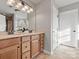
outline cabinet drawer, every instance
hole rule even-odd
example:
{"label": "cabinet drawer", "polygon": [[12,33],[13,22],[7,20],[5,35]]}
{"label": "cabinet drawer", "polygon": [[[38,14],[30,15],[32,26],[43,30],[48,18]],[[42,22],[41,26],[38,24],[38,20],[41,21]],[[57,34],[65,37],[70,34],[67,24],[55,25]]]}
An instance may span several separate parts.
{"label": "cabinet drawer", "polygon": [[7,39],[0,41],[0,49],[5,48],[11,46],[18,44],[19,44],[20,40],[20,38],[9,38],[11,39]]}
{"label": "cabinet drawer", "polygon": [[20,59],[19,54],[18,45],[13,45],[15,46],[11,46],[0,50],[0,59]]}
{"label": "cabinet drawer", "polygon": [[22,59],[30,59],[30,52],[31,51],[27,52],[22,55]]}
{"label": "cabinet drawer", "polygon": [[30,41],[30,36],[25,36],[27,37],[22,37],[22,42]]}
{"label": "cabinet drawer", "polygon": [[30,50],[30,41],[22,43],[22,53],[26,52]]}
{"label": "cabinet drawer", "polygon": [[34,35],[33,37],[32,35],[32,40],[39,40],[39,35]]}

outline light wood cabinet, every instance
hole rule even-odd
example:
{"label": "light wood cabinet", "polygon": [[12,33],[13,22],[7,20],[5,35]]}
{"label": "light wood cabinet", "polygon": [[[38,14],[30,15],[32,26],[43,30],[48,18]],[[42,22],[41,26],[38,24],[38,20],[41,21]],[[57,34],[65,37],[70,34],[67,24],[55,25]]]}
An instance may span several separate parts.
{"label": "light wood cabinet", "polygon": [[39,41],[37,40],[33,40],[32,43],[32,57],[34,57],[39,54],[39,43],[38,45]]}
{"label": "light wood cabinet", "polygon": [[27,52],[22,55],[22,59],[30,59],[30,51]]}
{"label": "light wood cabinet", "polygon": [[19,51],[18,53],[19,49],[17,45],[13,46],[11,46],[0,50],[0,59],[19,59]]}
{"label": "light wood cabinet", "polygon": [[26,52],[30,50],[30,41],[22,43],[22,53]]}
{"label": "light wood cabinet", "polygon": [[31,48],[32,54],[32,58],[36,56],[40,53],[40,48],[39,39],[39,35],[35,35],[33,36],[32,36],[31,40],[31,44],[32,50]]}
{"label": "light wood cabinet", "polygon": [[44,42],[45,34],[43,33],[41,34],[40,35],[40,51],[43,52],[44,46]]}
{"label": "light wood cabinet", "polygon": [[34,35],[27,35],[29,36],[25,35],[27,36],[22,36],[15,38],[16,37],[12,38],[11,38],[0,40],[0,59],[31,59],[35,57],[41,53],[41,52],[44,48],[44,34],[34,34],[36,35],[32,34]]}
{"label": "light wood cabinet", "polygon": [[22,37],[22,43],[25,42],[30,41],[30,36],[26,36]]}
{"label": "light wood cabinet", "polygon": [[21,39],[22,43],[22,52],[21,50],[22,54],[22,59],[31,59],[30,55],[31,56],[30,54],[30,49],[31,51],[30,47],[30,43],[31,45],[30,40],[30,36],[26,36],[22,37],[22,41]]}
{"label": "light wood cabinet", "polygon": [[[20,47],[18,39],[21,40],[18,38],[13,38],[15,39],[11,39],[0,41],[0,59],[20,59]],[[4,47],[1,46],[2,44],[3,46]],[[12,41],[13,41],[13,42],[12,43]]]}

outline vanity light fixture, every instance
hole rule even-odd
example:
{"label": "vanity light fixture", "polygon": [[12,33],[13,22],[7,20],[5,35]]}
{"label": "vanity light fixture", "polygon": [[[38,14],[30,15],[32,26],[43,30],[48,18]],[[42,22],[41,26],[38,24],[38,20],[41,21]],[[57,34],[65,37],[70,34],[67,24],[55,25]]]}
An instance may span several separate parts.
{"label": "vanity light fixture", "polygon": [[30,8],[30,11],[33,12],[33,10],[34,9]]}
{"label": "vanity light fixture", "polygon": [[8,0],[7,3],[10,7],[14,7],[15,9],[15,11],[27,11],[27,13],[33,12],[33,8],[26,3],[25,1],[21,0]]}
{"label": "vanity light fixture", "polygon": [[27,10],[27,13],[33,12],[33,9],[31,8]]}
{"label": "vanity light fixture", "polygon": [[27,10],[27,13],[30,13],[30,10]]}
{"label": "vanity light fixture", "polygon": [[29,9],[29,6],[24,6],[25,9]]}
{"label": "vanity light fixture", "polygon": [[26,11],[26,9],[24,8],[22,8],[22,11]]}

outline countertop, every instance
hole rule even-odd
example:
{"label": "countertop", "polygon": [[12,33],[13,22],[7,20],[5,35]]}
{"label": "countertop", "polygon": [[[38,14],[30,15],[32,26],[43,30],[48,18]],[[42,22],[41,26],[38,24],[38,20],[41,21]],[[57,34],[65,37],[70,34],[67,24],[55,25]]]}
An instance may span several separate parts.
{"label": "countertop", "polygon": [[26,36],[39,34],[43,33],[45,32],[34,32],[32,33],[18,33],[7,35],[9,34],[0,34],[0,40],[4,40],[5,39],[18,37]]}

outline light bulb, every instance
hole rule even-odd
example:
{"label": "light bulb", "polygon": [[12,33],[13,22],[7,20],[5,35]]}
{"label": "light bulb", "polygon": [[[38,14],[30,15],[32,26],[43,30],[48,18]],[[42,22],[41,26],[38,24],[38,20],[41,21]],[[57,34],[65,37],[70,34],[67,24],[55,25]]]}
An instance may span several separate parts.
{"label": "light bulb", "polygon": [[[29,6],[25,5],[22,9],[22,11],[25,11],[29,9]],[[29,11],[28,12],[29,14]]]}
{"label": "light bulb", "polygon": [[33,12],[33,10],[34,9],[30,8],[30,11]]}
{"label": "light bulb", "polygon": [[15,4],[15,0],[8,0],[7,3],[8,5],[13,6]]}
{"label": "light bulb", "polygon": [[24,6],[25,9],[29,9],[29,7],[28,6]]}
{"label": "light bulb", "polygon": [[23,6],[22,11],[26,11],[26,10]]}
{"label": "light bulb", "polygon": [[18,8],[21,8],[22,6],[21,2],[17,3],[18,4],[14,7]]}
{"label": "light bulb", "polygon": [[30,10],[27,10],[27,13],[30,13]]}
{"label": "light bulb", "polygon": [[22,5],[20,1],[17,5],[20,6]]}
{"label": "light bulb", "polygon": [[28,10],[30,8],[27,6],[25,6],[21,9],[24,11]]}
{"label": "light bulb", "polygon": [[8,1],[10,2],[7,2],[8,5],[12,5],[12,2]]}
{"label": "light bulb", "polygon": [[15,2],[15,0],[8,0],[8,2]]}

